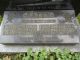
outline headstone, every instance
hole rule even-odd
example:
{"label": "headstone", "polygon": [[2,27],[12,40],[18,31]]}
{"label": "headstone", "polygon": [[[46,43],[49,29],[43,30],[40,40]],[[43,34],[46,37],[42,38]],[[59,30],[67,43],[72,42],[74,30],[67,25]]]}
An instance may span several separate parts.
{"label": "headstone", "polygon": [[1,26],[2,28],[0,29],[2,29],[1,33],[2,33],[0,37],[0,43],[7,44],[16,44],[14,43],[21,44],[58,44],[56,43],[60,44],[79,43],[79,41],[78,28],[76,24],[74,23],[73,18],[75,18],[75,17],[74,13],[75,14],[73,10],[53,10],[49,11],[5,11],[4,16],[3,22]]}

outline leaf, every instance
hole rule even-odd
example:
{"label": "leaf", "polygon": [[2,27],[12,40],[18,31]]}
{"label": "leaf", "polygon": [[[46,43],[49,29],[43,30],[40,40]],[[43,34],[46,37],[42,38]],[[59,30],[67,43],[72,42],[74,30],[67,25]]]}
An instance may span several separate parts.
{"label": "leaf", "polygon": [[63,50],[65,54],[69,54],[71,51],[68,49],[64,48]]}
{"label": "leaf", "polygon": [[31,55],[32,53],[32,48],[29,48],[27,51],[27,55]]}
{"label": "leaf", "polygon": [[32,60],[31,56],[26,56],[25,58],[24,56],[22,60]]}
{"label": "leaf", "polygon": [[58,60],[63,60],[60,58],[58,58]]}
{"label": "leaf", "polygon": [[58,48],[53,50],[55,51],[53,52],[57,53],[61,53],[62,51],[62,50]]}
{"label": "leaf", "polygon": [[44,56],[41,56],[40,54],[39,59],[40,60],[44,60]]}
{"label": "leaf", "polygon": [[36,51],[33,56],[34,58],[34,60],[38,60],[38,56],[39,52],[37,51]]}
{"label": "leaf", "polygon": [[47,52],[45,48],[44,47],[41,51],[42,56],[45,58],[47,58]]}
{"label": "leaf", "polygon": [[56,59],[52,56],[50,56],[50,60],[54,60]]}

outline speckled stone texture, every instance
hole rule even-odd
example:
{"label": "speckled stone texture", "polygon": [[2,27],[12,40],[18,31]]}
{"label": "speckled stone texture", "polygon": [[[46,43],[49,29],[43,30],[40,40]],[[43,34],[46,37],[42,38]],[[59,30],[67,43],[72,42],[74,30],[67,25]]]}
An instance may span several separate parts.
{"label": "speckled stone texture", "polygon": [[[76,52],[80,51],[80,44],[79,43],[77,44],[57,44],[47,45],[43,44],[45,45],[31,45],[33,44],[29,45],[24,44],[26,45],[18,45],[16,44],[12,45],[8,45],[0,44],[0,52],[13,52],[11,53],[16,52],[26,52],[27,49],[31,47],[32,48],[35,50],[37,50],[41,48],[44,48],[49,49],[47,48],[53,49],[58,47],[61,48],[67,48],[71,49],[71,50]],[[7,20],[6,19],[6,21],[7,21]],[[4,22],[5,24],[5,21]],[[18,20],[18,22],[19,22],[19,21]],[[21,32],[21,34],[22,34],[22,33]],[[80,34],[79,33],[79,35],[80,35]],[[37,35],[37,37],[38,37],[38,36]],[[41,39],[41,38],[40,37],[40,39]],[[5,42],[6,42],[6,41],[5,40]]]}

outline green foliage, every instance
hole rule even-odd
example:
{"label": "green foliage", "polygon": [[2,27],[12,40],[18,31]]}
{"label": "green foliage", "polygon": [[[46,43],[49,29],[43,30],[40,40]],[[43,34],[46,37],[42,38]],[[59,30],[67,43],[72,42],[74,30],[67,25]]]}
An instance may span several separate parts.
{"label": "green foliage", "polygon": [[77,17],[79,23],[80,25],[80,13]]}
{"label": "green foliage", "polygon": [[32,53],[32,48],[30,48],[27,50],[27,54],[28,55],[24,54],[22,60],[32,60],[33,52]]}
{"label": "green foliage", "polygon": [[0,25],[2,21],[2,16],[0,14]]}
{"label": "green foliage", "polygon": [[56,52],[56,56],[58,60],[72,60],[72,55],[70,50],[69,49],[65,49],[61,50],[62,49],[56,49],[55,54]]}
{"label": "green foliage", "polygon": [[47,58],[47,53],[46,49],[43,48],[40,52],[39,56],[39,60],[46,60]]}
{"label": "green foliage", "polygon": [[33,53],[33,56],[34,60],[38,60],[40,58],[38,56],[39,52],[37,51]]}
{"label": "green foliage", "polygon": [[[20,53],[15,55],[11,57],[11,60],[80,60],[80,53],[79,52],[77,53],[73,52],[68,49],[64,48],[66,49],[58,49],[60,48],[54,49],[54,52],[53,52],[50,50],[48,50],[48,51],[44,48],[38,51],[33,52],[32,48],[29,48],[26,53]],[[0,60],[3,60],[1,55]]]}
{"label": "green foliage", "polygon": [[75,53],[74,56],[74,60],[80,60],[80,53]]}

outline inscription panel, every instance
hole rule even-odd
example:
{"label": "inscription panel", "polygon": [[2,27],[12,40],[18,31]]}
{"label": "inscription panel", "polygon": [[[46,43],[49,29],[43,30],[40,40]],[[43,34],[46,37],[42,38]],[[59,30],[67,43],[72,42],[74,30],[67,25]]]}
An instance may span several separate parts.
{"label": "inscription panel", "polygon": [[[0,38],[0,42],[5,44],[6,43],[22,43],[26,44],[27,42],[27,44],[34,43],[38,44],[39,43],[45,43],[43,44],[47,43],[45,44],[50,43],[79,43],[79,38],[76,25],[74,23],[71,19],[74,17],[74,12],[70,10],[69,11],[63,10],[57,10],[59,11],[53,10],[55,11],[20,11],[22,12],[16,11],[12,11],[6,12],[4,18],[6,17],[7,18],[3,20],[4,24],[3,22],[2,28],[2,32],[1,32],[2,34]],[[68,18],[70,19],[67,19]]]}

